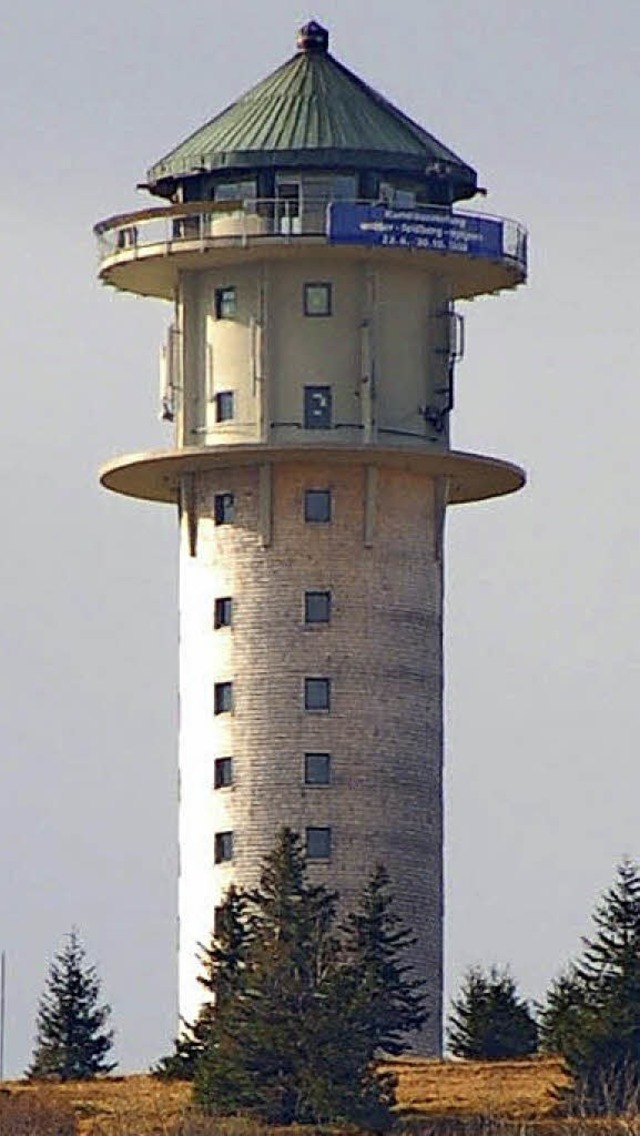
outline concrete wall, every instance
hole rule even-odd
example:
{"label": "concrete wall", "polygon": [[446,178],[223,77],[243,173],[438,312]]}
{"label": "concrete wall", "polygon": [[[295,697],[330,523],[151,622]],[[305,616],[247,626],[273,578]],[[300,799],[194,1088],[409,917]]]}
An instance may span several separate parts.
{"label": "concrete wall", "polygon": [[[182,274],[179,307],[183,330],[184,384],[179,436],[183,445],[262,441],[298,444],[310,436],[303,428],[304,386],[330,385],[333,396],[333,424],[330,430],[313,430],[312,440],[351,445],[377,439],[383,444],[442,448],[447,445],[447,429],[437,431],[424,419],[424,408],[445,403],[448,378],[448,290],[445,280],[426,272],[410,258],[405,263],[336,255],[334,250],[318,249],[286,259],[280,256],[261,264],[236,262],[222,268]],[[304,284],[316,281],[332,284],[332,314],[326,317],[305,315]],[[215,318],[215,290],[234,285],[238,309],[233,319]],[[215,393],[228,390],[235,392],[234,421],[215,422]]]}
{"label": "concrete wall", "polygon": [[[442,965],[442,573],[439,553],[442,517],[435,483],[401,472],[381,469],[373,479],[362,465],[274,465],[272,479],[254,466],[201,474],[196,485],[197,537],[195,556],[187,517],[183,515],[181,552],[180,735],[180,1013],[193,1019],[202,994],[197,983],[197,944],[209,940],[214,910],[231,881],[252,886],[280,825],[332,827],[331,861],[311,864],[312,876],[338,889],[349,906],[377,861],[385,863],[392,875],[400,912],[419,938],[413,962],[428,984],[431,1018],[418,1045],[423,1052],[438,1052],[440,1044]],[[331,488],[334,514],[330,525],[304,522],[304,488]],[[310,750],[332,754],[332,781],[328,787],[308,787],[303,782],[303,755]],[[332,615],[329,625],[304,625],[304,591],[331,589]],[[331,678],[330,713],[304,710],[304,676]],[[216,492],[234,493],[235,523],[216,527],[212,516]],[[214,865],[214,833],[232,830],[235,854],[230,864]],[[214,683],[233,681],[233,713],[213,715]],[[233,596],[233,627],[213,630],[215,598]],[[233,787],[214,790],[214,760],[233,756]]]}

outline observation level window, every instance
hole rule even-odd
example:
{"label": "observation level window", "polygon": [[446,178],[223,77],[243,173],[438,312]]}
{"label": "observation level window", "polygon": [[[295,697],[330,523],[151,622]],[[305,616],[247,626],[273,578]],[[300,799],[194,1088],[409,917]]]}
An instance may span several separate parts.
{"label": "observation level window", "polygon": [[329,623],[331,618],[331,591],[305,591],[305,624],[314,624]]}
{"label": "observation level window", "polygon": [[218,629],[231,626],[232,622],[232,597],[220,597],[215,599],[214,616],[214,629]]}
{"label": "observation level window", "polygon": [[304,681],[305,710],[310,711],[324,711],[328,712],[330,709],[331,687],[331,682],[329,678],[307,677]]}
{"label": "observation level window", "polygon": [[232,758],[228,757],[215,759],[214,772],[214,788],[218,789],[231,786],[233,782],[233,769]]}
{"label": "observation level window", "polygon": [[235,514],[234,497],[232,493],[227,492],[214,495],[214,521],[215,525],[233,524]]}
{"label": "observation level window", "polygon": [[215,289],[214,306],[216,319],[232,319],[236,317],[237,311],[237,290],[235,286],[229,285]]}
{"label": "observation level window", "polygon": [[331,768],[331,754],[324,752],[310,752],[304,754],[304,781],[305,785],[314,786],[326,786],[330,784]]}
{"label": "observation level window", "polygon": [[219,715],[225,713],[231,713],[233,709],[233,685],[230,681],[214,683],[214,714]]}
{"label": "observation level window", "polygon": [[332,315],[332,284],[329,282],[308,282],[304,284],[304,315],[310,317],[327,317]]}
{"label": "observation level window", "polygon": [[332,515],[332,499],[331,490],[327,489],[309,489],[305,491],[304,510],[304,518],[306,523],[330,523]]}
{"label": "observation level window", "polygon": [[332,392],[330,386],[304,386],[304,429],[329,429],[332,424]]}
{"label": "observation level window", "polygon": [[308,827],[306,830],[306,857],[310,860],[329,860],[331,856],[331,829],[327,827]]}
{"label": "observation level window", "polygon": [[254,180],[249,179],[218,184],[214,187],[213,197],[217,201],[242,201],[255,198],[256,194],[256,184]]}
{"label": "observation level window", "polygon": [[232,861],[233,857],[233,831],[224,831],[215,834],[214,843],[214,859],[216,864]]}
{"label": "observation level window", "polygon": [[215,394],[215,416],[218,423],[232,420],[234,417],[234,391],[222,391]]}

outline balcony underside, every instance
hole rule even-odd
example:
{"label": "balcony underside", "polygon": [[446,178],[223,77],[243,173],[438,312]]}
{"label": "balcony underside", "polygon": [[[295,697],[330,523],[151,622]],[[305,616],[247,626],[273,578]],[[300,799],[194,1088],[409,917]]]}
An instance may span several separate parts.
{"label": "balcony underside", "polygon": [[301,447],[272,447],[256,444],[192,448],[127,455],[110,460],[100,471],[100,482],[108,489],[131,497],[174,504],[178,502],[181,482],[186,475],[241,466],[288,463],[331,464],[351,464],[383,467],[405,471],[430,480],[442,480],[447,504],[456,504],[482,500],[515,492],[525,484],[526,474],[519,466],[497,458],[455,451],[427,452],[395,448],[305,446]]}
{"label": "balcony underside", "polygon": [[258,262],[268,259],[317,257],[326,255],[329,260],[366,261],[373,264],[397,262],[405,265],[410,257],[423,271],[429,271],[450,281],[453,299],[467,299],[517,287],[523,281],[523,273],[514,262],[502,260],[487,260],[473,259],[460,253],[420,249],[372,248],[353,245],[330,245],[323,236],[290,238],[269,236],[244,239],[233,237],[188,241],[167,241],[114,252],[102,261],[99,273],[101,281],[120,290],[172,301],[176,293],[179,273],[187,271],[200,271],[232,264]]}

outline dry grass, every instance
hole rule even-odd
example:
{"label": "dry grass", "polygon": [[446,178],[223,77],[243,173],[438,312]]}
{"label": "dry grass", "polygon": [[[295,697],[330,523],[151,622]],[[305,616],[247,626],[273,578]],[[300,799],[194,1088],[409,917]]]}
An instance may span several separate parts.
{"label": "dry grass", "polygon": [[[495,1062],[458,1062],[409,1058],[395,1061],[389,1066],[398,1076],[398,1102],[409,1136],[640,1136],[640,1122],[571,1121],[554,1116],[555,1092],[566,1080],[559,1060],[549,1059]],[[190,1110],[191,1085],[183,1082],[165,1082],[143,1075],[90,1082],[39,1086],[14,1081],[0,1097],[0,1136],[72,1136],[69,1115],[76,1116],[76,1136],[260,1136],[268,1132],[270,1136],[313,1135],[313,1129],[264,1129],[252,1122],[240,1120],[217,1121],[199,1117]],[[40,1107],[43,1119],[42,1127],[1,1128],[2,1108],[20,1109],[26,1117],[28,1107]],[[44,1126],[45,1109],[60,1116],[61,1128]]]}

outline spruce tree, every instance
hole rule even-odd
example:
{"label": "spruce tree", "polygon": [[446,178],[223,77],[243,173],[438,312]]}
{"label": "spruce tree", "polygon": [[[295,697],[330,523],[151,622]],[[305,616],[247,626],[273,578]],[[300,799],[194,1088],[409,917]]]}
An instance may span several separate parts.
{"label": "spruce tree", "polygon": [[384,866],[378,864],[362,893],[357,910],[348,915],[344,924],[345,947],[363,1017],[363,1026],[372,1058],[378,1052],[397,1055],[407,1048],[407,1036],[421,1028],[428,1018],[425,1003],[424,984],[411,977],[411,968],[405,961],[406,953],[415,943],[415,938],[402,923],[394,909],[390,878]]}
{"label": "spruce tree", "polygon": [[160,1060],[153,1070],[153,1074],[164,1079],[194,1079],[200,1060],[209,1046],[213,1045],[213,1035],[216,1019],[224,1018],[234,999],[241,998],[248,936],[246,913],[247,900],[243,893],[232,885],[228,890],[224,902],[216,913],[214,929],[207,947],[202,947],[199,956],[202,972],[197,979],[209,994],[193,1023],[183,1023],[182,1031],[174,1043],[174,1052]]}
{"label": "spruce tree", "polygon": [[116,1065],[105,1060],[112,1049],[113,1031],[106,1026],[112,1009],[107,1004],[100,1004],[101,984],[94,966],[86,964],[86,956],[78,932],[73,928],[65,945],[51,963],[44,992],[39,1003],[36,1042],[31,1065],[27,1072],[29,1079],[85,1080],[110,1072]]}
{"label": "spruce tree", "polygon": [[459,995],[453,1000],[448,1032],[449,1048],[455,1056],[471,1059],[491,1060],[523,1057],[536,1052],[538,1045],[537,1026],[526,1003],[518,994],[515,982],[508,971],[493,967],[486,973],[480,968],[471,968],[464,977]]}
{"label": "spruce tree", "polygon": [[572,1101],[575,1106],[593,1113],[618,1113],[640,1106],[640,866],[625,859],[618,867],[614,881],[597,906],[593,916],[595,931],[592,937],[583,939],[583,953],[551,987],[542,1014],[542,1036],[545,1049],[558,1051],[564,1056],[573,1079]]}

